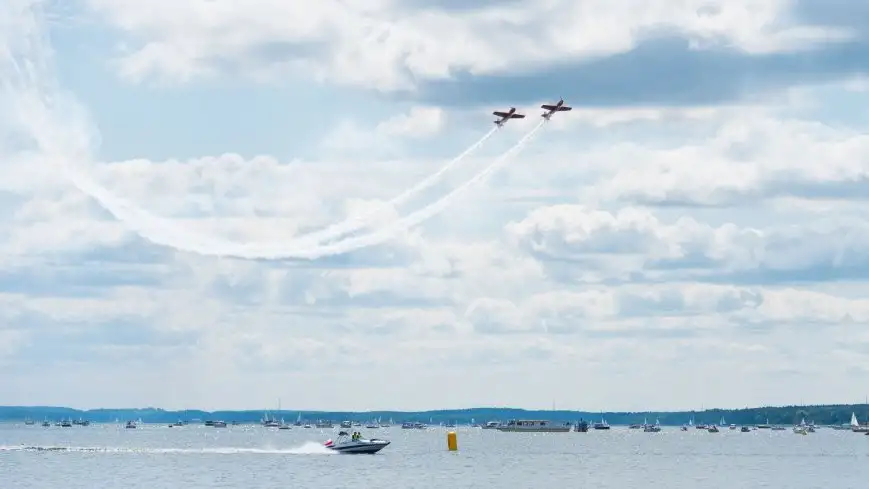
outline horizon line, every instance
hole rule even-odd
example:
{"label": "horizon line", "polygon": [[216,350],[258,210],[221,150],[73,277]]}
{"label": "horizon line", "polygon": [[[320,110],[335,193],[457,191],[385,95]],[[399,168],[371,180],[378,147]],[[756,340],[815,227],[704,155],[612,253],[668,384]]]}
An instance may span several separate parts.
{"label": "horizon line", "polygon": [[528,408],[505,406],[482,406],[458,408],[438,408],[414,410],[400,409],[371,409],[363,410],[341,409],[331,409],[265,408],[214,409],[190,408],[170,409],[153,406],[139,407],[105,407],[79,408],[67,406],[47,405],[0,405],[0,409],[63,409],[77,411],[139,411],[148,410],[168,412],[198,411],[206,413],[225,412],[261,412],[265,411],[278,412],[337,413],[379,413],[383,412],[396,413],[423,413],[486,410],[508,410],[532,412],[559,412],[624,414],[639,413],[698,413],[720,411],[743,411],[763,409],[806,408],[829,407],[869,407],[869,403],[864,403],[800,404],[750,406],[735,408],[714,407],[695,409],[677,409],[673,410],[661,409],[629,410],[596,410],[545,408]]}

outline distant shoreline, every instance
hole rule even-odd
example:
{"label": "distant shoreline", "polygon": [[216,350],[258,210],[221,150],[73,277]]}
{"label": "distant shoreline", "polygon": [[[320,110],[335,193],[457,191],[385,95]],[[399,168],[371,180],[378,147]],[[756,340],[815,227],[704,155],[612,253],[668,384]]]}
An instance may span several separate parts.
{"label": "distant shoreline", "polygon": [[492,420],[525,419],[543,419],[555,421],[605,421],[612,426],[658,421],[663,425],[682,425],[692,420],[696,424],[718,424],[723,417],[726,424],[796,424],[802,419],[821,425],[847,424],[854,412],[862,424],[869,419],[869,404],[840,404],[834,405],[775,406],[736,409],[710,409],[691,411],[597,412],[566,410],[530,410],[515,408],[477,408],[418,411],[322,411],[283,409],[279,411],[267,409],[257,410],[224,410],[210,411],[193,409],[172,411],[155,408],[107,408],[83,410],[58,406],[0,406],[0,421],[80,419],[98,423],[141,419],[144,423],[172,423],[180,420],[189,421],[221,420],[226,422],[257,423],[265,413],[291,423],[299,418],[306,421],[325,420],[336,422],[345,420],[363,422],[379,419],[385,422],[391,419],[394,423],[411,422],[468,424],[483,423]]}

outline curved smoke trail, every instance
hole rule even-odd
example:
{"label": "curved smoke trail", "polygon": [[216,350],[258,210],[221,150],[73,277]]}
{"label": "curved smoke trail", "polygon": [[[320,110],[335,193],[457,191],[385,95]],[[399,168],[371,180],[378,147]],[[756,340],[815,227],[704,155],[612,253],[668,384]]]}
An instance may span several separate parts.
{"label": "curved smoke trail", "polygon": [[[164,226],[131,208],[126,208],[110,201],[106,208],[117,218],[128,224],[141,236],[149,241],[179,250],[209,256],[216,256],[247,259],[306,259],[311,260],[345,253],[386,242],[405,230],[422,223],[447,209],[453,201],[476,184],[483,182],[523,148],[546,122],[542,120],[513,146],[463,184],[433,203],[418,210],[382,228],[368,234],[345,239],[337,242],[309,247],[291,246],[287,245],[241,244],[218,239],[210,239],[203,241],[201,237],[189,235],[185,238],[167,236]],[[88,179],[73,175],[84,191],[99,201],[105,202],[110,194],[105,193],[98,187],[89,187]]]}
{"label": "curved smoke trail", "polygon": [[[303,237],[281,244],[243,244],[195,234],[117,197],[85,174],[76,170],[69,162],[75,159],[90,160],[90,135],[86,132],[90,126],[76,104],[63,105],[69,101],[57,86],[50,65],[50,44],[40,23],[38,2],[31,0],[9,0],[5,5],[12,8],[0,13],[0,26],[4,26],[6,50],[0,53],[0,62],[6,62],[8,75],[0,79],[21,126],[29,129],[29,134],[46,156],[61,162],[64,173],[77,188],[96,200],[102,207],[142,237],[154,243],[179,250],[210,256],[223,256],[250,259],[310,259],[339,254],[385,242],[401,231],[421,223],[446,209],[455,198],[475,183],[483,180],[520,149],[542,125],[543,121],[515,145],[467,182],[432,204],[371,233],[325,245],[314,245],[310,237]],[[494,133],[494,129],[439,171],[392,200],[400,202],[426,187]],[[354,220],[334,225],[313,233],[320,238],[348,232],[359,222]]]}
{"label": "curved smoke trail", "polygon": [[[400,205],[404,203],[416,194],[434,184],[444,174],[478,148],[495,133],[498,128],[494,127],[480,139],[437,171],[395,197],[386,203],[389,207]],[[292,238],[295,241],[306,241],[315,245],[324,241],[330,240],[355,231],[363,227],[374,218],[377,212],[376,211],[369,214],[346,219],[346,220],[329,226],[323,229]]]}
{"label": "curved smoke trail", "polygon": [[250,259],[282,259],[286,258],[311,259],[346,253],[358,249],[383,243],[391,239],[404,230],[422,223],[447,209],[454,200],[477,183],[483,182],[523,148],[546,121],[542,120],[513,146],[466,182],[430,205],[424,207],[392,223],[369,234],[345,239],[334,243],[321,245],[307,249],[290,250],[284,247],[274,248],[255,244],[221,249],[222,253],[213,253],[222,256]]}

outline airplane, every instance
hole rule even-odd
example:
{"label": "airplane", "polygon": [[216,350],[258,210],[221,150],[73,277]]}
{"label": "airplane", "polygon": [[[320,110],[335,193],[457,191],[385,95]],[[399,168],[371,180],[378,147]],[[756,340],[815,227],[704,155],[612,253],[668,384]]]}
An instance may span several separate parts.
{"label": "airplane", "polygon": [[517,113],[515,107],[511,107],[508,112],[496,111],[492,114],[499,117],[502,119],[494,121],[495,124],[500,127],[509,119],[520,119],[525,118],[525,115]]}
{"label": "airplane", "polygon": [[572,107],[566,106],[564,104],[563,97],[555,105],[551,105],[545,104],[540,107],[547,111],[542,116],[545,120],[550,120],[551,117],[555,112],[568,111],[572,110]]}

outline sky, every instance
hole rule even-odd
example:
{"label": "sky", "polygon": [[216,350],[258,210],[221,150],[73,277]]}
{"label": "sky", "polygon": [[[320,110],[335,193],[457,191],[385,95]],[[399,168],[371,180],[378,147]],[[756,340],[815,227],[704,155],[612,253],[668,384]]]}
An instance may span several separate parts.
{"label": "sky", "polygon": [[[203,0],[9,0],[0,8],[0,405],[230,409],[284,409],[409,410],[494,406],[589,410],[659,410],[865,401],[869,361],[869,69],[869,2],[862,0],[367,0],[311,2]],[[528,116],[491,133],[494,111],[511,107]],[[539,105],[562,98],[572,107],[541,126]]]}

